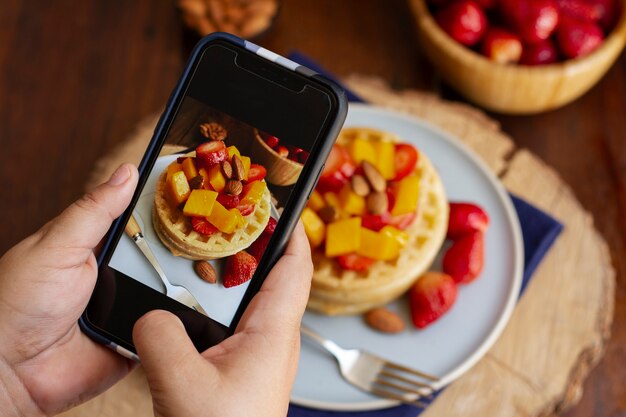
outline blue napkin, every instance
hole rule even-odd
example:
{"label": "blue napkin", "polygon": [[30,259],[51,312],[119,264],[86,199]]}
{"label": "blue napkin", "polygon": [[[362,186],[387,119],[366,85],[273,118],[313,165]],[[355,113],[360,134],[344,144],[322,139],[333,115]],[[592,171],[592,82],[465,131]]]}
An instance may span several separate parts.
{"label": "blue napkin", "polygon": [[[522,231],[524,248],[524,269],[520,295],[521,296],[529,283],[535,270],[547,252],[563,229],[563,225],[554,218],[515,195],[510,194],[511,199],[519,218]],[[412,406],[403,405],[386,409],[362,412],[340,412],[326,411],[297,406],[292,404],[289,408],[288,417],[415,417],[420,414],[422,410]],[[292,52],[288,58],[321,74],[342,85],[339,80],[308,57],[298,52]],[[344,88],[348,99],[352,102],[365,102],[358,95]]]}

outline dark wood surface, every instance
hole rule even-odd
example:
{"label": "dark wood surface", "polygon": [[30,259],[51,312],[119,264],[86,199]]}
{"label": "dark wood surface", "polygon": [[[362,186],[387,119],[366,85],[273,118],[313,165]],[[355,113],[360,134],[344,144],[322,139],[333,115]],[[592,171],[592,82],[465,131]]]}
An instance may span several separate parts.
{"label": "dark wood surface", "polygon": [[[0,216],[2,223],[0,254],[44,223],[80,195],[95,161],[112,147],[124,140],[142,118],[161,110],[184,65],[187,56],[196,38],[182,28],[173,0],[137,0],[125,1],[95,0],[45,2],[29,0],[4,0],[0,5]],[[521,147],[527,147],[551,165],[570,184],[579,200],[594,216],[598,228],[609,243],[617,273],[616,312],[612,338],[603,360],[586,381],[581,403],[565,415],[570,416],[626,416],[626,194],[626,58],[623,54],[603,80],[582,98],[564,108],[540,115],[520,117],[493,115]],[[316,0],[310,1],[285,0],[273,28],[256,42],[283,54],[297,48],[340,76],[357,73],[381,76],[395,88],[415,88],[440,91],[446,98],[459,98],[442,84],[415,44],[412,19],[404,1],[365,0],[357,1]]]}

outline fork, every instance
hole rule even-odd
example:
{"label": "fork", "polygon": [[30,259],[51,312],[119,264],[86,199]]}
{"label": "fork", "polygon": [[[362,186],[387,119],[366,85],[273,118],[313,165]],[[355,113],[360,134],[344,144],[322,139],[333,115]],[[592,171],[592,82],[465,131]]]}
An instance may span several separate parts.
{"label": "fork", "polygon": [[170,283],[144,237],[141,229],[132,213],[125,228],[125,233],[131,238],[141,251],[156,271],[162,282],[165,288],[165,292],[167,296],[207,316],[208,315],[195,298],[185,287],[178,285],[174,285]]}
{"label": "fork", "polygon": [[378,396],[396,400],[422,408],[428,406],[420,399],[432,399],[440,380],[436,377],[384,359],[365,351],[356,349],[344,349],[331,340],[325,338],[304,325],[301,325],[301,333],[311,340],[316,342],[335,357],[338,363],[342,377],[348,382],[360,389]]}

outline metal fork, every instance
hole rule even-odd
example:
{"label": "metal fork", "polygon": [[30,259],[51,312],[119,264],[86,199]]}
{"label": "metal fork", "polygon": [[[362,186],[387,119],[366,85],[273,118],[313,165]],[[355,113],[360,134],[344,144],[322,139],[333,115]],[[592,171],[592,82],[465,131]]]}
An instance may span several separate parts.
{"label": "metal fork", "polygon": [[171,298],[207,316],[208,315],[195,298],[185,287],[171,284],[158,262],[144,237],[141,228],[132,214],[125,228],[125,233],[131,238],[151,264],[159,276],[165,288],[166,295]]}
{"label": "metal fork", "polygon": [[304,325],[301,325],[301,333],[317,343],[334,356],[338,363],[342,377],[348,382],[360,389],[378,396],[396,400],[419,407],[425,407],[429,404],[419,400],[432,398],[440,378],[389,361],[362,350],[342,348],[332,341],[323,337]]}

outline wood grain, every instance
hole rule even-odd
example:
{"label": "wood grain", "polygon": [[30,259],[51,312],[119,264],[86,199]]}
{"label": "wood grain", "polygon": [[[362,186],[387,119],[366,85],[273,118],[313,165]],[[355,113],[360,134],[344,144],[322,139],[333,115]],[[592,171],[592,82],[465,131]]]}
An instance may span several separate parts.
{"label": "wood grain", "polygon": [[[161,110],[182,69],[195,38],[184,30],[172,1],[138,0],[123,2],[96,0],[43,2],[32,0],[7,0],[0,3],[0,200],[0,216],[3,220],[0,254],[26,236],[78,197],[97,160],[128,137],[139,121]],[[518,147],[527,148],[556,170],[561,178],[571,186],[576,197],[594,217],[595,225],[608,242],[617,276],[613,332],[604,357],[587,379],[580,404],[565,414],[569,417],[626,415],[626,218],[626,148],[624,144],[626,97],[626,58],[623,53],[604,78],[584,96],[561,109],[530,117],[490,115],[511,136]],[[314,2],[284,0],[274,27],[257,42],[284,55],[297,48],[339,76],[355,73],[380,76],[394,88],[434,91],[452,100],[460,97],[441,81],[416,44],[413,23],[407,2],[375,0],[349,1],[318,0]]]}

